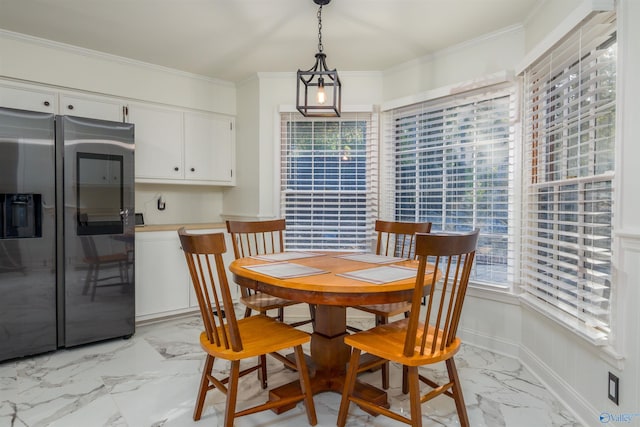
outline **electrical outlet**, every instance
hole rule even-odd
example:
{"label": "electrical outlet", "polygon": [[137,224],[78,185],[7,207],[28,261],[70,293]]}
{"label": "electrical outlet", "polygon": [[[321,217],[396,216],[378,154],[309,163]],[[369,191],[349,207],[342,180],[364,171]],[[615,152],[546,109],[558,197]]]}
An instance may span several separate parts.
{"label": "electrical outlet", "polygon": [[617,405],[619,404],[619,378],[615,375],[609,371],[608,380],[608,398],[612,401]]}

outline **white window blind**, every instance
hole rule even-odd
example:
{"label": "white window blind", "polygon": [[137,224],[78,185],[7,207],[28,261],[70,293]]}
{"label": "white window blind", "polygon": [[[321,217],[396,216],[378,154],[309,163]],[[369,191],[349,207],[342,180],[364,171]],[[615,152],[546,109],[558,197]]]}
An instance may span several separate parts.
{"label": "white window blind", "polygon": [[512,230],[514,186],[514,137],[517,112],[514,84],[500,86],[444,98],[391,110],[385,120],[385,144],[384,161],[385,179],[383,200],[387,201],[385,215],[399,221],[421,222],[432,221],[432,231],[464,231],[478,227],[481,231],[473,274],[473,281],[507,287],[513,277],[514,246]]}
{"label": "white window blind", "polygon": [[281,116],[281,210],[287,222],[286,239],[286,249],[369,250],[374,219],[377,215],[378,175],[377,124],[376,115],[371,113],[344,113],[338,118],[306,118],[297,113],[286,113]]}
{"label": "white window blind", "polygon": [[522,283],[526,298],[595,342],[605,342],[609,332],[611,278],[613,194],[615,126],[616,34],[615,13],[597,13],[525,71],[524,185],[522,273]]}

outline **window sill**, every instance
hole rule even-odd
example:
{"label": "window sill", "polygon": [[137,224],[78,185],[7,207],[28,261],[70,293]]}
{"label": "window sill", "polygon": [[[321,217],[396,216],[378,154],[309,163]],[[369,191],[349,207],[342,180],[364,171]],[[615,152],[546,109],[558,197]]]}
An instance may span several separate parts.
{"label": "window sill", "polygon": [[470,283],[467,293],[468,296],[490,300],[513,305],[517,305],[528,308],[553,321],[562,327],[568,330],[583,341],[591,351],[615,369],[624,370],[624,365],[625,357],[603,339],[599,339],[585,327],[581,328],[566,321],[559,315],[546,307],[527,294],[515,294],[507,287],[499,287],[474,283]]}
{"label": "window sill", "polygon": [[514,305],[520,305],[520,301],[518,295],[514,294],[508,286],[503,287],[499,286],[494,286],[470,282],[467,292],[467,295],[477,298],[486,299]]}
{"label": "window sill", "polygon": [[603,333],[596,332],[583,325],[580,325],[572,321],[561,314],[549,309],[545,304],[541,303],[531,296],[527,294],[522,294],[517,296],[522,306],[528,308],[553,321],[561,327],[571,332],[589,346],[586,346],[603,360],[613,367],[619,370],[624,369],[624,363],[625,357],[617,352],[615,348],[610,345]]}

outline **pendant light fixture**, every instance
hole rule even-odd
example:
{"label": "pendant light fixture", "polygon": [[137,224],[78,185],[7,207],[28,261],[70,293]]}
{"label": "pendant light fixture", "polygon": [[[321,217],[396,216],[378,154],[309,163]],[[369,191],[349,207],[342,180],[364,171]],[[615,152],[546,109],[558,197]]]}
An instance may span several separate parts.
{"label": "pendant light fixture", "polygon": [[298,111],[305,117],[339,117],[341,114],[341,83],[336,70],[337,69],[329,70],[326,64],[326,55],[323,51],[322,36],[322,7],[329,4],[330,0],[313,0],[315,4],[319,5],[317,16],[318,20],[318,52],[315,56],[316,59],[313,67],[306,71],[298,70],[297,75],[296,106]]}

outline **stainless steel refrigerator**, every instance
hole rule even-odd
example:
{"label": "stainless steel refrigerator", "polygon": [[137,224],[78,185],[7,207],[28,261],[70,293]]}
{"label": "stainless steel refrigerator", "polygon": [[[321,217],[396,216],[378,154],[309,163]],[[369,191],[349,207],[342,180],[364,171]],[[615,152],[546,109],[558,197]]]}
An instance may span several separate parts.
{"label": "stainless steel refrigerator", "polygon": [[135,331],[134,233],[134,125],[130,124],[4,108],[0,108],[0,361],[117,337],[130,337]]}

